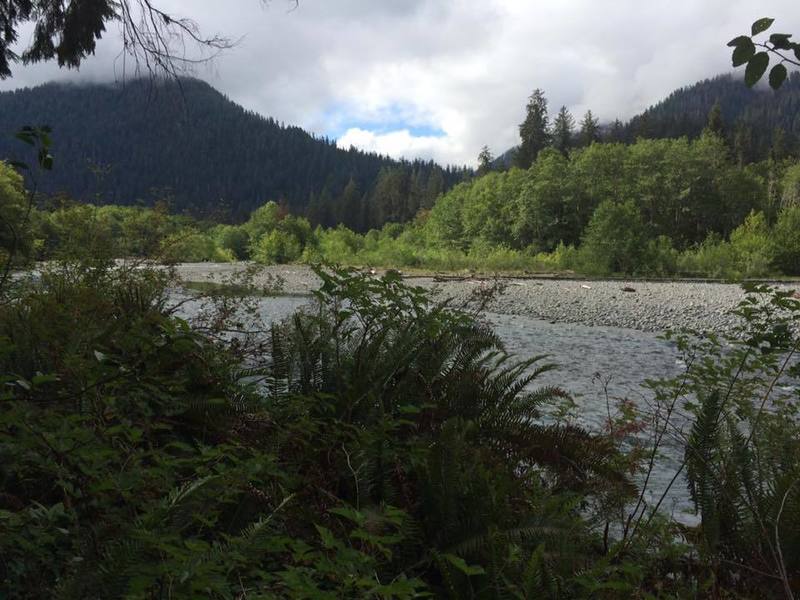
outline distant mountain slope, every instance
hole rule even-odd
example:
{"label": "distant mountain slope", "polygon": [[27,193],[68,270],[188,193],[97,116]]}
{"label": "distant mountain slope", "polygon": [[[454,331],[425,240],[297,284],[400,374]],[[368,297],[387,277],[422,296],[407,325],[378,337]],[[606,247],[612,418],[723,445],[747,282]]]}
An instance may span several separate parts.
{"label": "distant mountain slope", "polygon": [[775,91],[763,86],[752,89],[747,88],[739,77],[724,75],[702,81],[690,86],[676,90],[665,99],[629,121],[625,128],[626,137],[671,138],[685,136],[693,137],[699,135],[708,122],[708,115],[715,103],[719,101],[727,135],[734,141],[738,134],[741,143],[747,143],[745,159],[754,160],[765,158],[769,153],[776,129],[781,129],[785,137],[782,143],[789,143],[800,137],[800,74],[794,73],[779,91]]}
{"label": "distant mountain slope", "polygon": [[[709,114],[716,102],[720,103],[725,136],[729,139],[731,146],[744,163],[766,159],[774,150],[783,155],[800,152],[800,73],[793,73],[780,90],[774,91],[765,86],[749,89],[738,76],[722,75],[674,91],[666,98],[633,118],[616,132],[609,122],[601,125],[601,141],[634,142],[638,137],[651,138],[676,138],[686,136],[692,138],[699,136],[708,123]],[[496,168],[507,168],[513,163],[513,147],[498,157],[495,162]]]}
{"label": "distant mountain slope", "polygon": [[[418,208],[433,202],[426,194],[436,195],[462,178],[463,172],[442,169],[431,162],[402,162],[352,149],[343,151],[330,140],[316,138],[299,128],[284,125],[241,108],[203,81],[185,80],[181,84],[132,81],[123,86],[49,84],[0,94],[0,159],[18,157],[26,148],[11,137],[21,126],[47,124],[53,127],[56,169],[43,180],[44,192],[64,191],[77,199],[119,204],[150,203],[167,194],[174,210],[243,218],[255,207],[269,200],[284,201],[294,212],[303,213],[311,202],[318,217],[321,202],[326,203],[324,221],[334,221],[333,213],[352,212],[370,213],[360,204],[354,209],[353,190],[358,190],[360,203],[371,201],[370,194],[383,174],[400,170],[405,179],[415,181],[414,198],[403,198],[401,211],[378,210],[381,219],[400,220],[412,217]],[[348,186],[347,207],[337,206]],[[361,227],[375,224],[361,214]]]}

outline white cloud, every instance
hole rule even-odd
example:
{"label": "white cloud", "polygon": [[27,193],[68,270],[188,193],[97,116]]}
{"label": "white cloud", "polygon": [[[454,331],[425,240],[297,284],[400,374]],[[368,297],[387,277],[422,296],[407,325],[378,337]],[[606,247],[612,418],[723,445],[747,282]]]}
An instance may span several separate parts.
{"label": "white cloud", "polygon": [[457,154],[458,148],[453,146],[458,143],[449,137],[414,135],[408,129],[379,133],[359,128],[350,128],[337,140],[337,144],[343,148],[355,147],[385,155],[410,159],[418,158],[429,159],[448,154]]}
{"label": "white cloud", "polygon": [[[750,22],[767,14],[779,18],[776,27],[800,35],[800,15],[793,0],[716,0],[558,0],[301,0],[298,9],[289,12],[283,0],[273,0],[264,7],[258,0],[240,0],[222,3],[217,0],[160,0],[170,10],[194,17],[203,31],[243,38],[241,44],[196,74],[248,108],[323,135],[342,132],[339,143],[401,156],[431,156],[444,163],[473,163],[483,143],[498,153],[515,144],[527,97],[536,86],[545,89],[553,112],[564,103],[579,117],[588,107],[604,120],[629,117],[677,88],[730,69],[728,39],[746,31]],[[52,79],[110,79],[121,74],[118,39],[102,41],[96,57],[87,62],[79,73],[60,71],[52,64],[17,69],[14,79],[0,83],[0,90]],[[443,135],[414,134],[419,129],[435,129]]]}

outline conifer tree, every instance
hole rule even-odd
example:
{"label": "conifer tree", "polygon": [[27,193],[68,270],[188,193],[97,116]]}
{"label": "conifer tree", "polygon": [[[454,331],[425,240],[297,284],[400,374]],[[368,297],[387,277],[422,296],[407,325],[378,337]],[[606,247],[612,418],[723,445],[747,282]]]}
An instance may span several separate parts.
{"label": "conifer tree", "polygon": [[615,119],[608,136],[610,142],[615,143],[621,143],[625,141],[625,129],[623,124],[620,119]]}
{"label": "conifer tree", "polygon": [[553,146],[564,154],[568,154],[569,150],[573,145],[573,140],[575,121],[572,115],[568,110],[566,106],[562,106],[554,121],[553,128]]}
{"label": "conifer tree", "polygon": [[363,225],[361,221],[361,195],[357,183],[352,176],[345,187],[337,203],[337,216],[336,220],[351,229],[357,231],[362,229]]}
{"label": "conifer tree", "polygon": [[706,130],[724,139],[726,136],[724,122],[720,102],[717,100],[709,113],[707,127],[706,125]]}
{"label": "conifer tree", "polygon": [[591,110],[587,110],[581,123],[580,140],[582,146],[589,146],[593,143],[599,140],[599,121],[594,116]]}
{"label": "conifer tree", "polygon": [[477,173],[479,175],[483,175],[491,171],[493,167],[494,157],[490,150],[488,146],[484,145],[481,150],[478,156],[478,162],[479,164]]}
{"label": "conifer tree", "polygon": [[529,168],[538,155],[540,151],[550,144],[549,123],[547,103],[543,90],[537,88],[530,97],[526,109],[526,118],[519,127],[521,142],[515,157],[515,161],[518,166],[525,169]]}

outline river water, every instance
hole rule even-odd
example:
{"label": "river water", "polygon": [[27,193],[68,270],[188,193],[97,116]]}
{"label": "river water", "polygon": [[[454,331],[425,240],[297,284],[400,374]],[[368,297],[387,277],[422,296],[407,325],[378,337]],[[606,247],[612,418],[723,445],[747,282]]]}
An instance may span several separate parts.
{"label": "river water", "polygon": [[[572,324],[555,324],[524,316],[487,313],[485,317],[504,342],[508,351],[521,359],[542,354],[548,355],[547,361],[556,365],[556,369],[542,374],[532,386],[551,385],[561,387],[575,399],[571,417],[578,424],[594,431],[602,431],[607,421],[609,400],[612,406],[616,400],[626,399],[647,410],[653,395],[644,385],[645,380],[674,376],[681,373],[683,366],[675,345],[661,339],[655,334],[628,329]],[[682,451],[678,444],[665,439],[666,443],[652,475],[645,499],[652,506],[666,488],[680,464]],[[289,316],[310,302],[309,298],[279,296],[259,299],[259,313],[265,322],[273,322]],[[662,509],[673,514],[676,519],[688,524],[696,520],[690,509],[685,483],[679,477],[662,505]],[[200,305],[190,302],[181,309],[185,316],[195,315]]]}

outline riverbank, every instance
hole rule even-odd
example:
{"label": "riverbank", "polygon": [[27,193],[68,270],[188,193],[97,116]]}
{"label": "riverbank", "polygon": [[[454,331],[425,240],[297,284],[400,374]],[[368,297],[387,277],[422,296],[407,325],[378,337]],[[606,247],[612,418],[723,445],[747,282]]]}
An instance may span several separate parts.
{"label": "riverbank", "polygon": [[[687,281],[605,280],[546,278],[516,278],[512,276],[496,280],[500,287],[487,309],[498,314],[517,315],[544,320],[553,323],[578,323],[591,326],[608,326],[655,332],[678,328],[724,330],[735,324],[735,318],[728,313],[744,298],[744,290],[737,284]],[[261,268],[252,281],[258,287],[274,288],[278,286],[282,293],[294,295],[310,294],[321,283],[309,267],[302,265],[275,265]],[[477,291],[490,289],[496,282],[485,278],[416,276],[410,279],[413,284],[432,289],[441,298],[452,298],[457,302],[464,301]],[[246,265],[219,263],[185,263],[177,266],[178,275],[186,282],[224,282],[245,271]],[[800,283],[779,284],[790,289],[800,288]]]}

